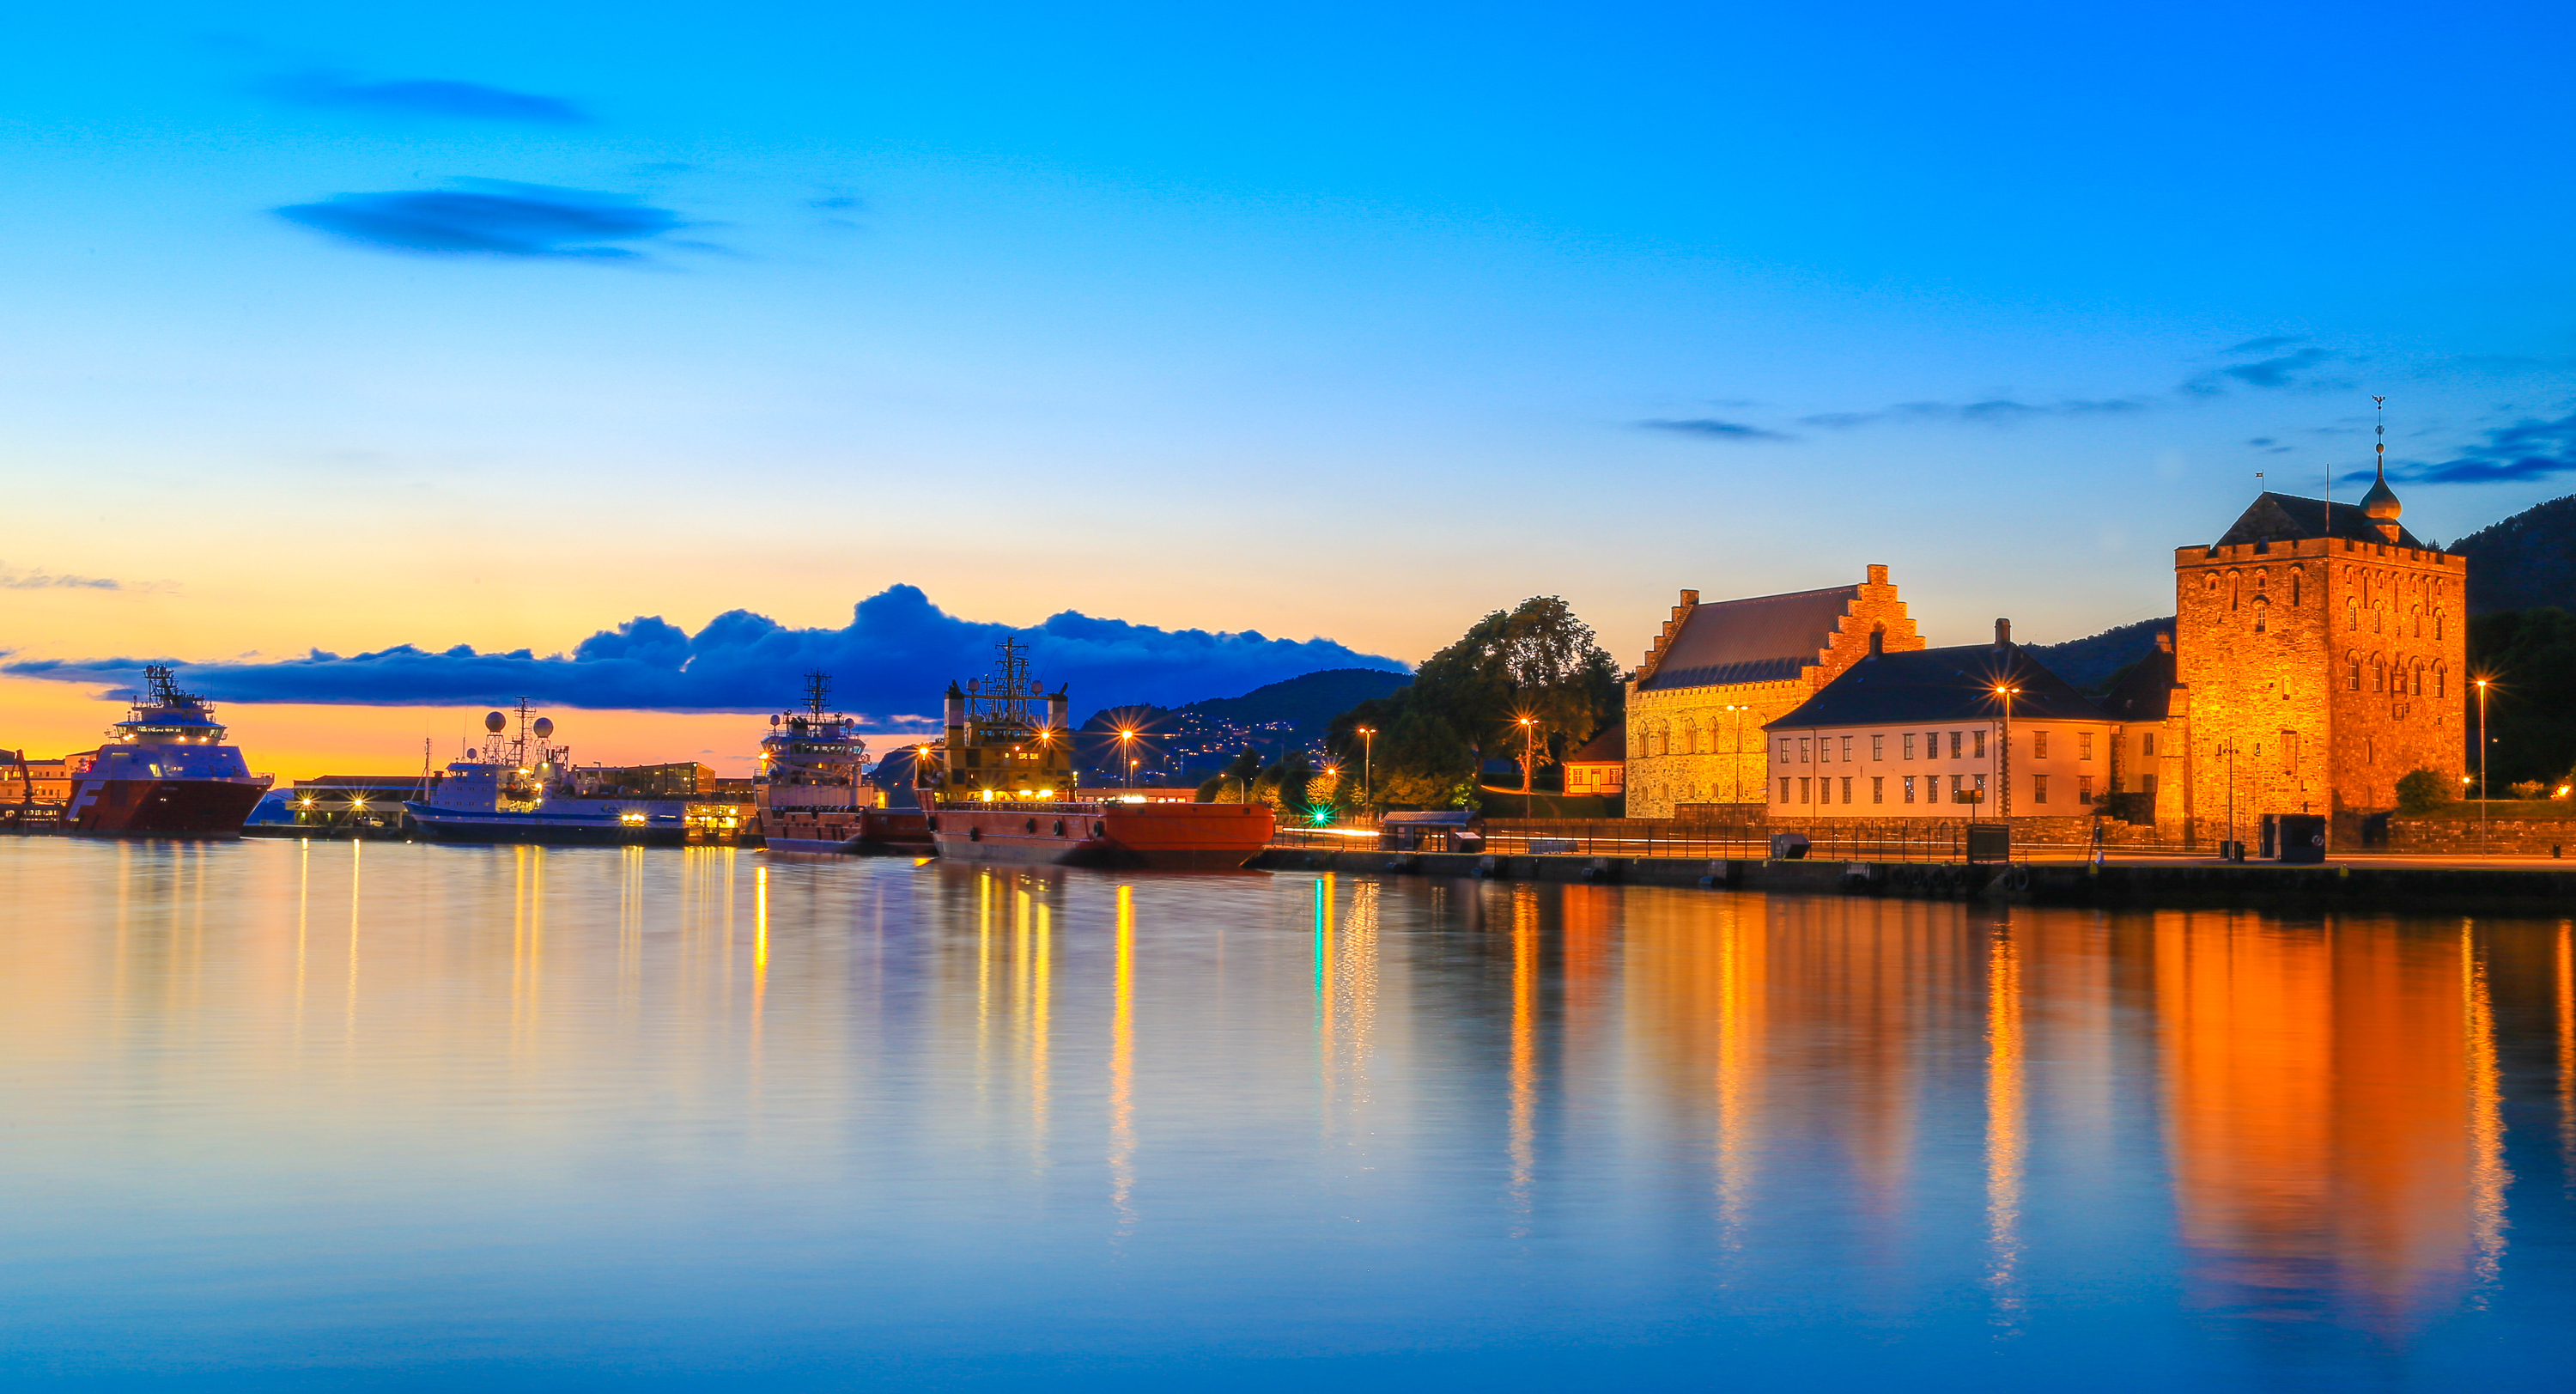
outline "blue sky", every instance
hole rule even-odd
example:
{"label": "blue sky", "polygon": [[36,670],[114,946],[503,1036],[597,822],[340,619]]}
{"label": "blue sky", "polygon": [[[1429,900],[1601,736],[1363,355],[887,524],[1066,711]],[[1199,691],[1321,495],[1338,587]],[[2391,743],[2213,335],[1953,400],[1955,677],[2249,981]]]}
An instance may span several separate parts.
{"label": "blue sky", "polygon": [[1489,608],[1561,593],[1632,663],[1680,586],[1718,597],[1844,583],[1887,561],[1937,643],[2011,614],[2029,638],[2067,638],[2170,608],[2170,548],[2221,532],[2255,482],[2306,493],[2369,461],[2369,393],[2384,393],[2409,526],[2445,541],[2568,488],[2576,462],[2567,11],[2562,8],[1302,8],[1292,11],[832,8],[739,13],[637,5],[566,10],[139,7],[25,16],[1,64],[1,405],[14,514],[0,590],[20,662],[151,654],[233,661],[390,648],[562,651],[639,615],[695,631],[735,608],[822,630],[895,584],[968,621],[1028,625],[1067,610],[1163,630],[1254,631],[1416,661]]}

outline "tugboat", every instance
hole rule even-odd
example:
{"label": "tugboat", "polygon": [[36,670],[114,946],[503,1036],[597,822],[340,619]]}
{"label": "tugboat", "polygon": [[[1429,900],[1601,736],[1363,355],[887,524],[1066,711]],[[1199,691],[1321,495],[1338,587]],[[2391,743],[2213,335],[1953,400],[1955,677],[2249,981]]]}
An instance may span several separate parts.
{"label": "tugboat", "polygon": [[91,755],[71,757],[70,797],[61,817],[62,831],[95,836],[234,837],[274,779],[250,774],[240,749],[225,743],[226,728],[215,722],[205,699],[176,689],[170,667],[149,665],[146,669],[147,692],[133,701],[129,717],[112,728],[114,739]]}
{"label": "tugboat", "polygon": [[480,748],[469,747],[463,759],[449,764],[425,799],[403,804],[420,833],[431,840],[455,842],[678,846],[688,841],[687,798],[598,796],[584,789],[566,761],[570,748],[547,744],[556,729],[550,718],[532,717],[530,704],[524,698],[515,709],[517,734],[506,735],[512,720],[501,711],[486,713],[487,740]]}
{"label": "tugboat", "polygon": [[820,672],[806,674],[806,699],[802,709],[772,715],[754,781],[754,803],[763,846],[777,851],[906,855],[928,855],[932,850],[923,813],[884,809],[884,794],[863,775],[868,750],[849,715],[827,712],[829,676]]}
{"label": "tugboat", "polygon": [[1047,693],[1031,679],[1024,648],[1005,637],[994,677],[946,690],[943,736],[917,759],[915,785],[940,857],[967,860],[1204,870],[1240,868],[1258,853],[1274,832],[1274,812],[1265,804],[1149,802],[1138,796],[1076,790],[1066,690]]}

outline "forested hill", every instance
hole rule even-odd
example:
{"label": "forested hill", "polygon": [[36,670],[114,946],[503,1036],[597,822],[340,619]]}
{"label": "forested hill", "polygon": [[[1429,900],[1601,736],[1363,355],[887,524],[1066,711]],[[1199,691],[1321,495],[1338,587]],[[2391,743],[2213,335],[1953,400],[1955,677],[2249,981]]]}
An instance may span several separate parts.
{"label": "forested hill", "polygon": [[1206,699],[1180,708],[1216,720],[1250,728],[1280,721],[1290,723],[1306,740],[1321,737],[1336,716],[1368,699],[1382,696],[1412,681],[1411,675],[1361,667],[1319,671],[1261,687],[1239,697]]}
{"label": "forested hill", "polygon": [[2547,606],[2576,610],[2576,494],[2545,502],[2460,539],[2448,549],[2468,558],[2469,611],[2473,616]]}
{"label": "forested hill", "polygon": [[2088,693],[2101,691],[2124,669],[2154,650],[2156,633],[2172,631],[2175,617],[2162,617],[2120,626],[2084,638],[2046,645],[2025,645],[2024,649],[2051,671],[2079,689]]}

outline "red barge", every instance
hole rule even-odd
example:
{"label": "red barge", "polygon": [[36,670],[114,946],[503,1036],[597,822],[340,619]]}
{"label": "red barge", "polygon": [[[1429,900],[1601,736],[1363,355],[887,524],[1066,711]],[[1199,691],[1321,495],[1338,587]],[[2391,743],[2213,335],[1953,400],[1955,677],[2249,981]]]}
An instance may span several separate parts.
{"label": "red barge", "polygon": [[961,860],[1193,870],[1239,869],[1258,854],[1274,833],[1274,815],[1268,805],[1156,801],[1152,794],[1076,790],[1066,692],[1047,693],[1031,679],[1024,650],[1005,638],[994,678],[948,687],[944,712],[945,737],[923,751],[915,766],[915,786],[940,857]]}

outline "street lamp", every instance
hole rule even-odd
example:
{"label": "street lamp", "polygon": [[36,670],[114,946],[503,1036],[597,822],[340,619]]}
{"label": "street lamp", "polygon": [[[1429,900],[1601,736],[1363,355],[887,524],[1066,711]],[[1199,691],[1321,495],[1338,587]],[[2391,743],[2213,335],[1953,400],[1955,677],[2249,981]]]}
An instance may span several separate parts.
{"label": "street lamp", "polygon": [[1131,728],[1122,728],[1116,734],[1121,746],[1121,756],[1125,758],[1128,770],[1127,786],[1132,790],[1134,786],[1134,772],[1137,762],[1132,758],[1132,745],[1137,733]]}
{"label": "street lamp", "polygon": [[1373,791],[1372,779],[1373,769],[1373,737],[1375,733],[1373,728],[1363,726],[1354,729],[1364,737],[1363,803],[1370,802]]}
{"label": "street lamp", "polygon": [[2003,703],[2002,733],[1998,745],[1997,759],[2000,789],[1998,816],[2007,820],[2011,817],[2012,794],[2009,762],[2011,698],[2021,692],[2019,688],[2007,682],[1995,684],[1993,690]]}
{"label": "street lamp", "polygon": [[2487,699],[2490,681],[2487,677],[2478,677],[2475,681],[2478,695],[2480,751],[2480,763],[2477,777],[2480,807],[2480,843],[2482,856],[2488,852],[2488,801],[2491,796],[2488,775]]}
{"label": "street lamp", "polygon": [[1518,718],[1518,724],[1523,728],[1525,736],[1524,773],[1524,816],[1533,816],[1530,807],[1534,792],[1535,750],[1535,723],[1532,717],[1525,715]]}
{"label": "street lamp", "polygon": [[2233,788],[2233,770],[2236,747],[2231,737],[2222,747],[2219,753],[2225,756],[2227,761],[2227,786],[2228,838],[2222,845],[2222,860],[2230,859],[2236,843],[2236,817]]}

